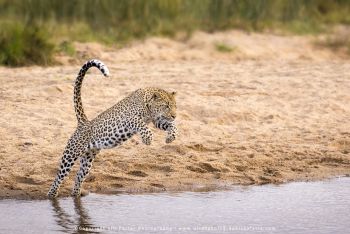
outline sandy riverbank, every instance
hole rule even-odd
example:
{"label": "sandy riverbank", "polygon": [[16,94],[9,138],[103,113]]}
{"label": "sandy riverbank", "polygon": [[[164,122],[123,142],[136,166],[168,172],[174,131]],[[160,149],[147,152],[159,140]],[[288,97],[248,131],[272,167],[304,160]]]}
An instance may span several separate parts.
{"label": "sandy riverbank", "polygon": [[[309,37],[288,37],[232,31],[223,33],[211,34],[197,33],[188,41],[175,41],[168,39],[153,38],[119,50],[110,49],[96,44],[77,44],[78,52],[83,59],[92,57],[102,59],[111,70],[111,78],[103,78],[95,69],[88,73],[83,86],[83,104],[90,119],[139,87],[156,86],[178,92],[178,124],[180,132],[179,138],[171,144],[165,144],[165,134],[154,129],[155,140],[151,146],[145,146],[137,136],[119,148],[102,151],[98,156],[84,186],[87,191],[101,193],[171,191],[186,190],[202,190],[241,184],[283,183],[288,181],[320,179],[338,175],[350,174],[350,62],[328,50],[315,47]],[[66,142],[76,125],[72,100],[74,79],[80,68],[80,62],[69,65],[67,58],[62,58],[66,65],[50,67],[0,68],[0,198],[44,198],[55,175]],[[77,165],[60,190],[60,196],[68,195],[72,187]],[[224,43],[234,49],[226,54],[215,49],[216,43]]]}

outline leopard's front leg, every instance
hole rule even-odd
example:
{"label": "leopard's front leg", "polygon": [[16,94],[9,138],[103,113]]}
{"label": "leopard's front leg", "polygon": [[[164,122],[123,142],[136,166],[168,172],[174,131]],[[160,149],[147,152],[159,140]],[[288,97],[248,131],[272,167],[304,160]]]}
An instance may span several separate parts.
{"label": "leopard's front leg", "polygon": [[147,145],[150,145],[153,139],[153,135],[152,131],[148,128],[145,122],[140,119],[136,119],[135,122],[136,123],[131,124],[134,126],[131,126],[134,130],[140,134],[142,139],[142,142]]}
{"label": "leopard's front leg", "polygon": [[170,143],[176,139],[178,133],[177,132],[177,128],[174,122],[168,121],[163,119],[159,119],[155,122],[155,126],[158,128],[167,132],[166,141],[166,143]]}
{"label": "leopard's front leg", "polygon": [[166,131],[167,131],[166,143],[170,143],[174,141],[176,138],[178,133],[176,125],[172,122],[169,126]]}

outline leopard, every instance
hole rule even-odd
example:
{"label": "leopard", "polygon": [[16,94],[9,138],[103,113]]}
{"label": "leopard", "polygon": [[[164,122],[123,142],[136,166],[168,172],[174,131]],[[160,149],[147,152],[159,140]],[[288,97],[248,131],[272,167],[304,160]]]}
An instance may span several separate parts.
{"label": "leopard", "polygon": [[97,59],[93,59],[86,62],[81,68],[75,80],[73,97],[75,114],[77,119],[77,125],[76,129],[69,139],[64,150],[56,176],[47,194],[48,198],[54,198],[58,196],[58,191],[63,181],[69,174],[77,159],[80,159],[80,167],[76,175],[73,189],[71,195],[77,197],[81,196],[81,188],[84,181],[91,169],[94,160],[99,152],[104,149],[110,149],[119,146],[124,142],[131,138],[136,134],[140,134],[142,142],[146,145],[150,145],[153,139],[153,134],[148,124],[153,123],[155,128],[166,132],[166,136],[165,143],[171,143],[176,139],[178,134],[175,122],[176,114],[176,92],[154,87],[139,88],[93,119],[89,121],[83,109],[81,94],[81,88],[86,73],[92,67],[97,67],[105,77],[109,77],[109,69],[104,63]]}

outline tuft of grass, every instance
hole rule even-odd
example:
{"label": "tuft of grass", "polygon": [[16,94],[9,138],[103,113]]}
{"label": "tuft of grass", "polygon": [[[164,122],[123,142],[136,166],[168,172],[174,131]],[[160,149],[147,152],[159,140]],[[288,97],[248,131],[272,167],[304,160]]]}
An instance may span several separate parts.
{"label": "tuft of grass", "polygon": [[230,46],[223,43],[216,43],[215,46],[216,50],[223,53],[229,53],[234,51],[235,49],[234,47],[230,47]]}
{"label": "tuft of grass", "polygon": [[11,24],[2,24],[0,27],[0,64],[11,66],[20,66],[37,64],[40,65],[48,65],[53,63],[53,59],[54,45],[50,42],[47,33],[43,29],[36,26],[27,27],[19,24],[9,23]]}
{"label": "tuft of grass", "polygon": [[72,57],[75,56],[76,52],[76,51],[73,44],[71,43],[73,42],[68,41],[64,41],[60,43],[58,47],[58,51],[61,52],[62,52],[67,55],[72,56]]}
{"label": "tuft of grass", "polygon": [[301,21],[297,20],[294,21],[290,22],[289,22],[283,26],[279,26],[282,28],[283,28],[292,33],[300,35],[314,35],[325,31],[325,28],[320,24],[315,22],[311,22],[305,23]]}

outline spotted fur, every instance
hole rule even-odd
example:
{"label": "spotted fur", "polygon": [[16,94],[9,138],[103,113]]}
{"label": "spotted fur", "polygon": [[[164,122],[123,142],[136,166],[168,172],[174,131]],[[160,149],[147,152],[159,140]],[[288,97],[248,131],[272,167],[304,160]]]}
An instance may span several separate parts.
{"label": "spotted fur", "polygon": [[109,74],[108,68],[101,62],[97,60],[91,60],[83,65],[75,81],[74,96],[74,104],[78,125],[76,130],[68,141],[67,145],[64,151],[58,172],[54,181],[48,193],[48,197],[56,197],[60,186],[64,179],[69,173],[76,160],[80,157],[80,168],[76,176],[75,183],[72,193],[75,196],[79,196],[81,187],[83,182],[90,170],[94,159],[101,149],[106,149],[118,146],[136,134],[140,134],[144,144],[150,145],[152,141],[152,133],[147,125],[152,122],[156,128],[163,130],[167,132],[166,143],[170,143],[176,139],[177,131],[174,121],[176,116],[176,109],[175,92],[168,92],[162,89],[156,88],[150,88],[138,89],[122,100],[90,121],[87,118],[84,112],[81,99],[81,88],[84,77],[88,69],[92,67],[96,67],[107,77]]}

